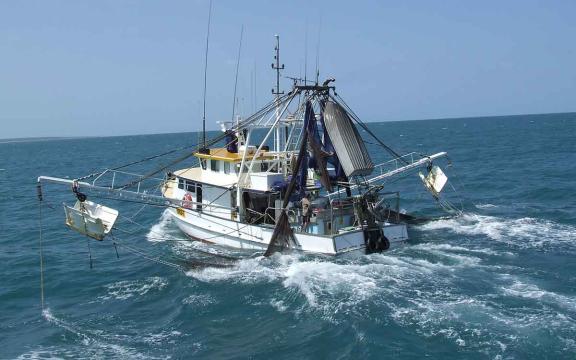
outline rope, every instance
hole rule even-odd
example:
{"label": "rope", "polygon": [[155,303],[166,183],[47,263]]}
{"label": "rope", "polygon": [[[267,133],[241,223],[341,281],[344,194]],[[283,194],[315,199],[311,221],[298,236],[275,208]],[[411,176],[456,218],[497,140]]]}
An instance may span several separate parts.
{"label": "rope", "polygon": [[[148,260],[154,262],[174,268],[183,272],[184,272],[188,269],[186,267],[167,260],[161,259],[160,256],[148,254],[144,251],[131,245],[124,244],[116,239],[115,240],[118,246],[120,246],[136,255]],[[194,267],[232,267],[233,265],[231,262],[227,263],[220,263],[210,262],[198,260],[194,260],[173,256],[172,257],[181,262],[185,263],[190,264]],[[221,257],[227,260],[235,261],[240,259],[223,256],[220,256]],[[209,253],[199,250],[199,252],[207,253],[209,255],[215,256],[219,256],[218,254]]]}
{"label": "rope", "polygon": [[121,243],[117,240],[115,240],[116,244],[121,247],[131,252],[136,255],[151,261],[174,268],[180,271],[185,272],[185,268],[180,265],[161,259],[158,257],[155,258],[150,256],[144,252],[129,245],[126,245]]}
{"label": "rope", "polygon": [[[241,258],[237,257],[231,256],[215,253],[194,248],[194,251],[197,252],[208,255],[210,255],[230,260],[238,260]],[[148,239],[157,240],[177,242],[186,242],[190,244],[191,240],[187,239],[175,239],[163,237],[149,237],[148,235]],[[139,235],[134,232],[132,232],[118,228],[114,228],[115,230],[130,235],[135,236]],[[184,260],[186,259],[181,259]]]}

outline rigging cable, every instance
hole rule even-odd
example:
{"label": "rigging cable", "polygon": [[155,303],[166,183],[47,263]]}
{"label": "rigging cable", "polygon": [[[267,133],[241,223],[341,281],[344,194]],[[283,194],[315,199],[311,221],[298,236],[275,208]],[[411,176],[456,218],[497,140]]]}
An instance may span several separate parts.
{"label": "rigging cable", "polygon": [[409,164],[409,162],[403,158],[398,153],[388,146],[381,141],[360,119],[341,97],[337,94],[335,96],[329,95],[331,99],[338,103],[343,105],[348,113],[356,123],[362,127],[369,135],[377,141],[379,145],[383,147],[386,150],[392,155],[400,160],[406,164]]}
{"label": "rigging cable", "polygon": [[[286,100],[291,100],[293,93],[290,92],[280,97],[279,100],[272,100],[263,108],[259,111],[243,121],[238,123],[235,127],[231,128],[231,130],[238,130],[254,122],[263,115],[271,111],[276,105],[277,101],[282,102]],[[118,189],[125,189],[155,175],[160,172],[185,160],[194,155],[194,153],[200,149],[196,147],[195,151],[180,157],[162,167],[142,176],[137,180],[132,181],[122,186],[118,187]],[[207,143],[207,147],[213,145],[224,139],[227,135],[224,133],[214,138]]]}
{"label": "rigging cable", "polygon": [[[147,161],[153,160],[153,159],[171,154],[180,151],[192,148],[197,148],[197,144],[190,145],[184,146],[151,156],[122,165],[108,169],[107,170],[113,171],[118,170]],[[79,178],[74,180],[80,181],[100,175],[104,174],[104,170],[99,172],[95,172]]]}

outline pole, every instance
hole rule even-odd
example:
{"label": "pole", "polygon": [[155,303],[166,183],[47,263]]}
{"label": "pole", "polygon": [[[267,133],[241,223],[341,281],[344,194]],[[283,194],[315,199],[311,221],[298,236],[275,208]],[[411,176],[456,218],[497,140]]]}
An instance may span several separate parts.
{"label": "pole", "polygon": [[209,6],[208,22],[207,27],[207,32],[205,52],[205,56],[204,79],[203,102],[203,117],[202,122],[203,120],[202,143],[202,148],[205,149],[206,147],[206,101],[207,79],[208,53],[209,47],[210,26],[211,18],[212,0],[211,0]]}

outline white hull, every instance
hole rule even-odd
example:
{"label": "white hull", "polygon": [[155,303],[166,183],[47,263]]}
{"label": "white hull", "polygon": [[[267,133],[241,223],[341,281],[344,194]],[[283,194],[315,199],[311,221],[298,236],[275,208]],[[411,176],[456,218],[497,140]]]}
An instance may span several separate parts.
{"label": "white hull", "polygon": [[[234,248],[265,251],[268,246],[274,229],[270,226],[251,225],[225,219],[205,213],[184,209],[184,216],[178,214],[174,209],[169,209],[170,213],[180,229],[191,238],[215,244]],[[313,253],[329,255],[336,255],[353,251],[361,251],[365,250],[364,235],[362,230],[357,230],[331,236],[296,232],[295,234],[297,245],[296,250]],[[384,233],[392,245],[408,240],[406,224],[391,224],[383,227]]]}

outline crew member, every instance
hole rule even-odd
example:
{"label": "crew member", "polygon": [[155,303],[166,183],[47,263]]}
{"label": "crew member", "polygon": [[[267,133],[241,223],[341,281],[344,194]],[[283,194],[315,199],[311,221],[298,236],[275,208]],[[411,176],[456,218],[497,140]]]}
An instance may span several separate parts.
{"label": "crew member", "polygon": [[304,231],[305,232],[309,224],[310,220],[310,206],[311,204],[309,198],[309,194],[305,194],[301,201],[302,207],[302,231]]}

